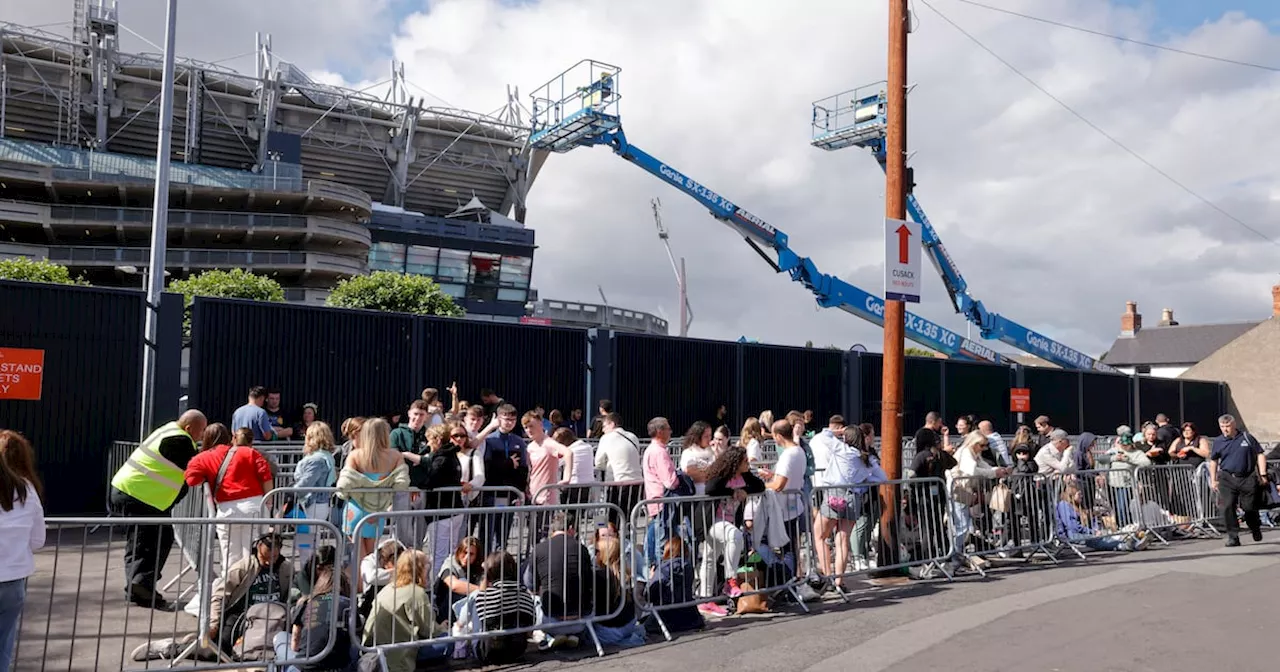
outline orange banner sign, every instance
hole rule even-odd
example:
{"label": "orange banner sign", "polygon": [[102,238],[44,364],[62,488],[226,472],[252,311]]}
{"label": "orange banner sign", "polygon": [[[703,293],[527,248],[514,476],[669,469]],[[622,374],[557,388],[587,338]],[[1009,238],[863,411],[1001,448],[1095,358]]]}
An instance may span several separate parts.
{"label": "orange banner sign", "polygon": [[1011,412],[1020,413],[1027,413],[1031,411],[1031,390],[1028,388],[1011,388],[1010,393],[1010,408]]}
{"label": "orange banner sign", "polygon": [[0,348],[0,400],[37,400],[41,399],[44,357],[44,350],[13,348]]}

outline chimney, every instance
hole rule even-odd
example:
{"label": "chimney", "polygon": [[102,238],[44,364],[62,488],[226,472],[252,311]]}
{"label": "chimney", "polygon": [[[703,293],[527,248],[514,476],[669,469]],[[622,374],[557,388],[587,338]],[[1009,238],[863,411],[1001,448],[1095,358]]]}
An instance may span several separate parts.
{"label": "chimney", "polygon": [[1129,300],[1126,304],[1126,310],[1121,321],[1121,336],[1133,337],[1141,330],[1142,324],[1142,320],[1141,316],[1137,311],[1137,303]]}
{"label": "chimney", "polygon": [[1166,308],[1162,310],[1162,317],[1159,326],[1163,327],[1176,326],[1179,324],[1173,318],[1173,313],[1172,309]]}
{"label": "chimney", "polygon": [[1273,317],[1280,318],[1280,285],[1276,285],[1272,287],[1273,305]]}

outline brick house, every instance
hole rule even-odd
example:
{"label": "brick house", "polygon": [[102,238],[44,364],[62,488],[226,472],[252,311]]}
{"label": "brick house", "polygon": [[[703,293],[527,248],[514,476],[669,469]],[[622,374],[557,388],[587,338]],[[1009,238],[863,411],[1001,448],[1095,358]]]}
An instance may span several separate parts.
{"label": "brick house", "polygon": [[1227,383],[1229,412],[1241,419],[1248,429],[1263,441],[1280,441],[1280,405],[1277,401],[1276,387],[1280,377],[1280,284],[1272,288],[1273,308],[1272,317],[1257,324],[1238,337],[1218,349],[1184,372],[1182,377],[1191,379],[1220,380]]}
{"label": "brick house", "polygon": [[[1104,358],[1105,362],[1130,375],[1135,374],[1166,378],[1176,378],[1184,375],[1190,369],[1259,325],[1258,321],[1250,321],[1216,324],[1183,325],[1174,320],[1173,311],[1167,308],[1162,311],[1162,318],[1156,326],[1144,328],[1141,314],[1137,312],[1137,303],[1129,301],[1121,320],[1121,331]],[[1203,375],[1184,377],[1206,379]]]}

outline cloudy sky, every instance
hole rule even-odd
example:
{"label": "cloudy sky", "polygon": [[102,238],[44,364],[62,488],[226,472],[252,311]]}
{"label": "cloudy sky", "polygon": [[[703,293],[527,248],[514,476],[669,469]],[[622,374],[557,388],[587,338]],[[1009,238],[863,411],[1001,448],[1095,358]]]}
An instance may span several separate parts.
{"label": "cloudy sky", "polygon": [[[1125,300],[1136,300],[1150,325],[1166,306],[1184,323],[1262,319],[1270,314],[1269,288],[1279,280],[1280,196],[1279,76],[1276,71],[1217,62],[1054,27],[954,0],[928,0],[931,6],[1114,138],[1214,205],[1263,233],[1258,236],[1196,198],[1069,113],[916,0],[910,59],[909,139],[919,198],[976,296],[989,308],[1094,356],[1104,351],[1116,334]],[[622,114],[630,141],[789,233],[793,249],[823,269],[877,294],[883,287],[883,177],[871,156],[853,149],[829,154],[809,146],[811,101],[885,78],[887,11],[884,2],[736,0],[417,0],[227,0],[217,3],[182,3],[178,39],[181,53],[250,71],[254,30],[273,33],[275,53],[330,81],[367,82],[384,79],[390,57],[405,61],[409,80],[449,104],[488,112],[503,104],[508,83],[527,93],[579,59],[593,58],[621,66]],[[674,280],[654,229],[648,201],[658,195],[677,253],[687,258],[697,337],[881,348],[880,330],[842,312],[817,309],[805,289],[768,269],[753,251],[692,201],[601,147],[551,157],[531,192],[528,224],[539,231],[534,281],[543,296],[594,301],[600,284],[613,304],[677,316]],[[1171,47],[1280,68],[1280,3],[1263,0],[984,0],[984,4]],[[120,0],[129,49],[154,50],[142,40],[161,43],[164,22],[160,0]],[[66,22],[71,2],[2,1],[0,18],[30,25]],[[940,282],[926,263],[925,301],[915,311],[962,333],[966,323],[953,314]]]}

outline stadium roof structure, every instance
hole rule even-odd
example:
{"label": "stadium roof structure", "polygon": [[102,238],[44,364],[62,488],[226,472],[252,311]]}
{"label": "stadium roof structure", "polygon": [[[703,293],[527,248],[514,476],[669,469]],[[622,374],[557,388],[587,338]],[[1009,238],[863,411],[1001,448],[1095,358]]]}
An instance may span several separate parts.
{"label": "stadium roof structure", "polygon": [[[266,172],[272,160],[301,164],[304,178],[335,182],[360,189],[382,203],[435,215],[446,215],[475,198],[492,210],[524,222],[526,193],[545,156],[528,148],[528,132],[515,92],[508,91],[506,105],[493,114],[425,105],[426,96],[412,96],[403,64],[392,62],[390,79],[364,92],[317,82],[294,64],[273,54],[270,36],[258,37],[254,54],[255,72],[245,74],[223,65],[176,57],[172,161]],[[0,21],[0,137],[106,152],[155,157],[163,58],[157,54],[121,52],[118,47],[119,18],[114,6],[75,0],[70,37]]]}

